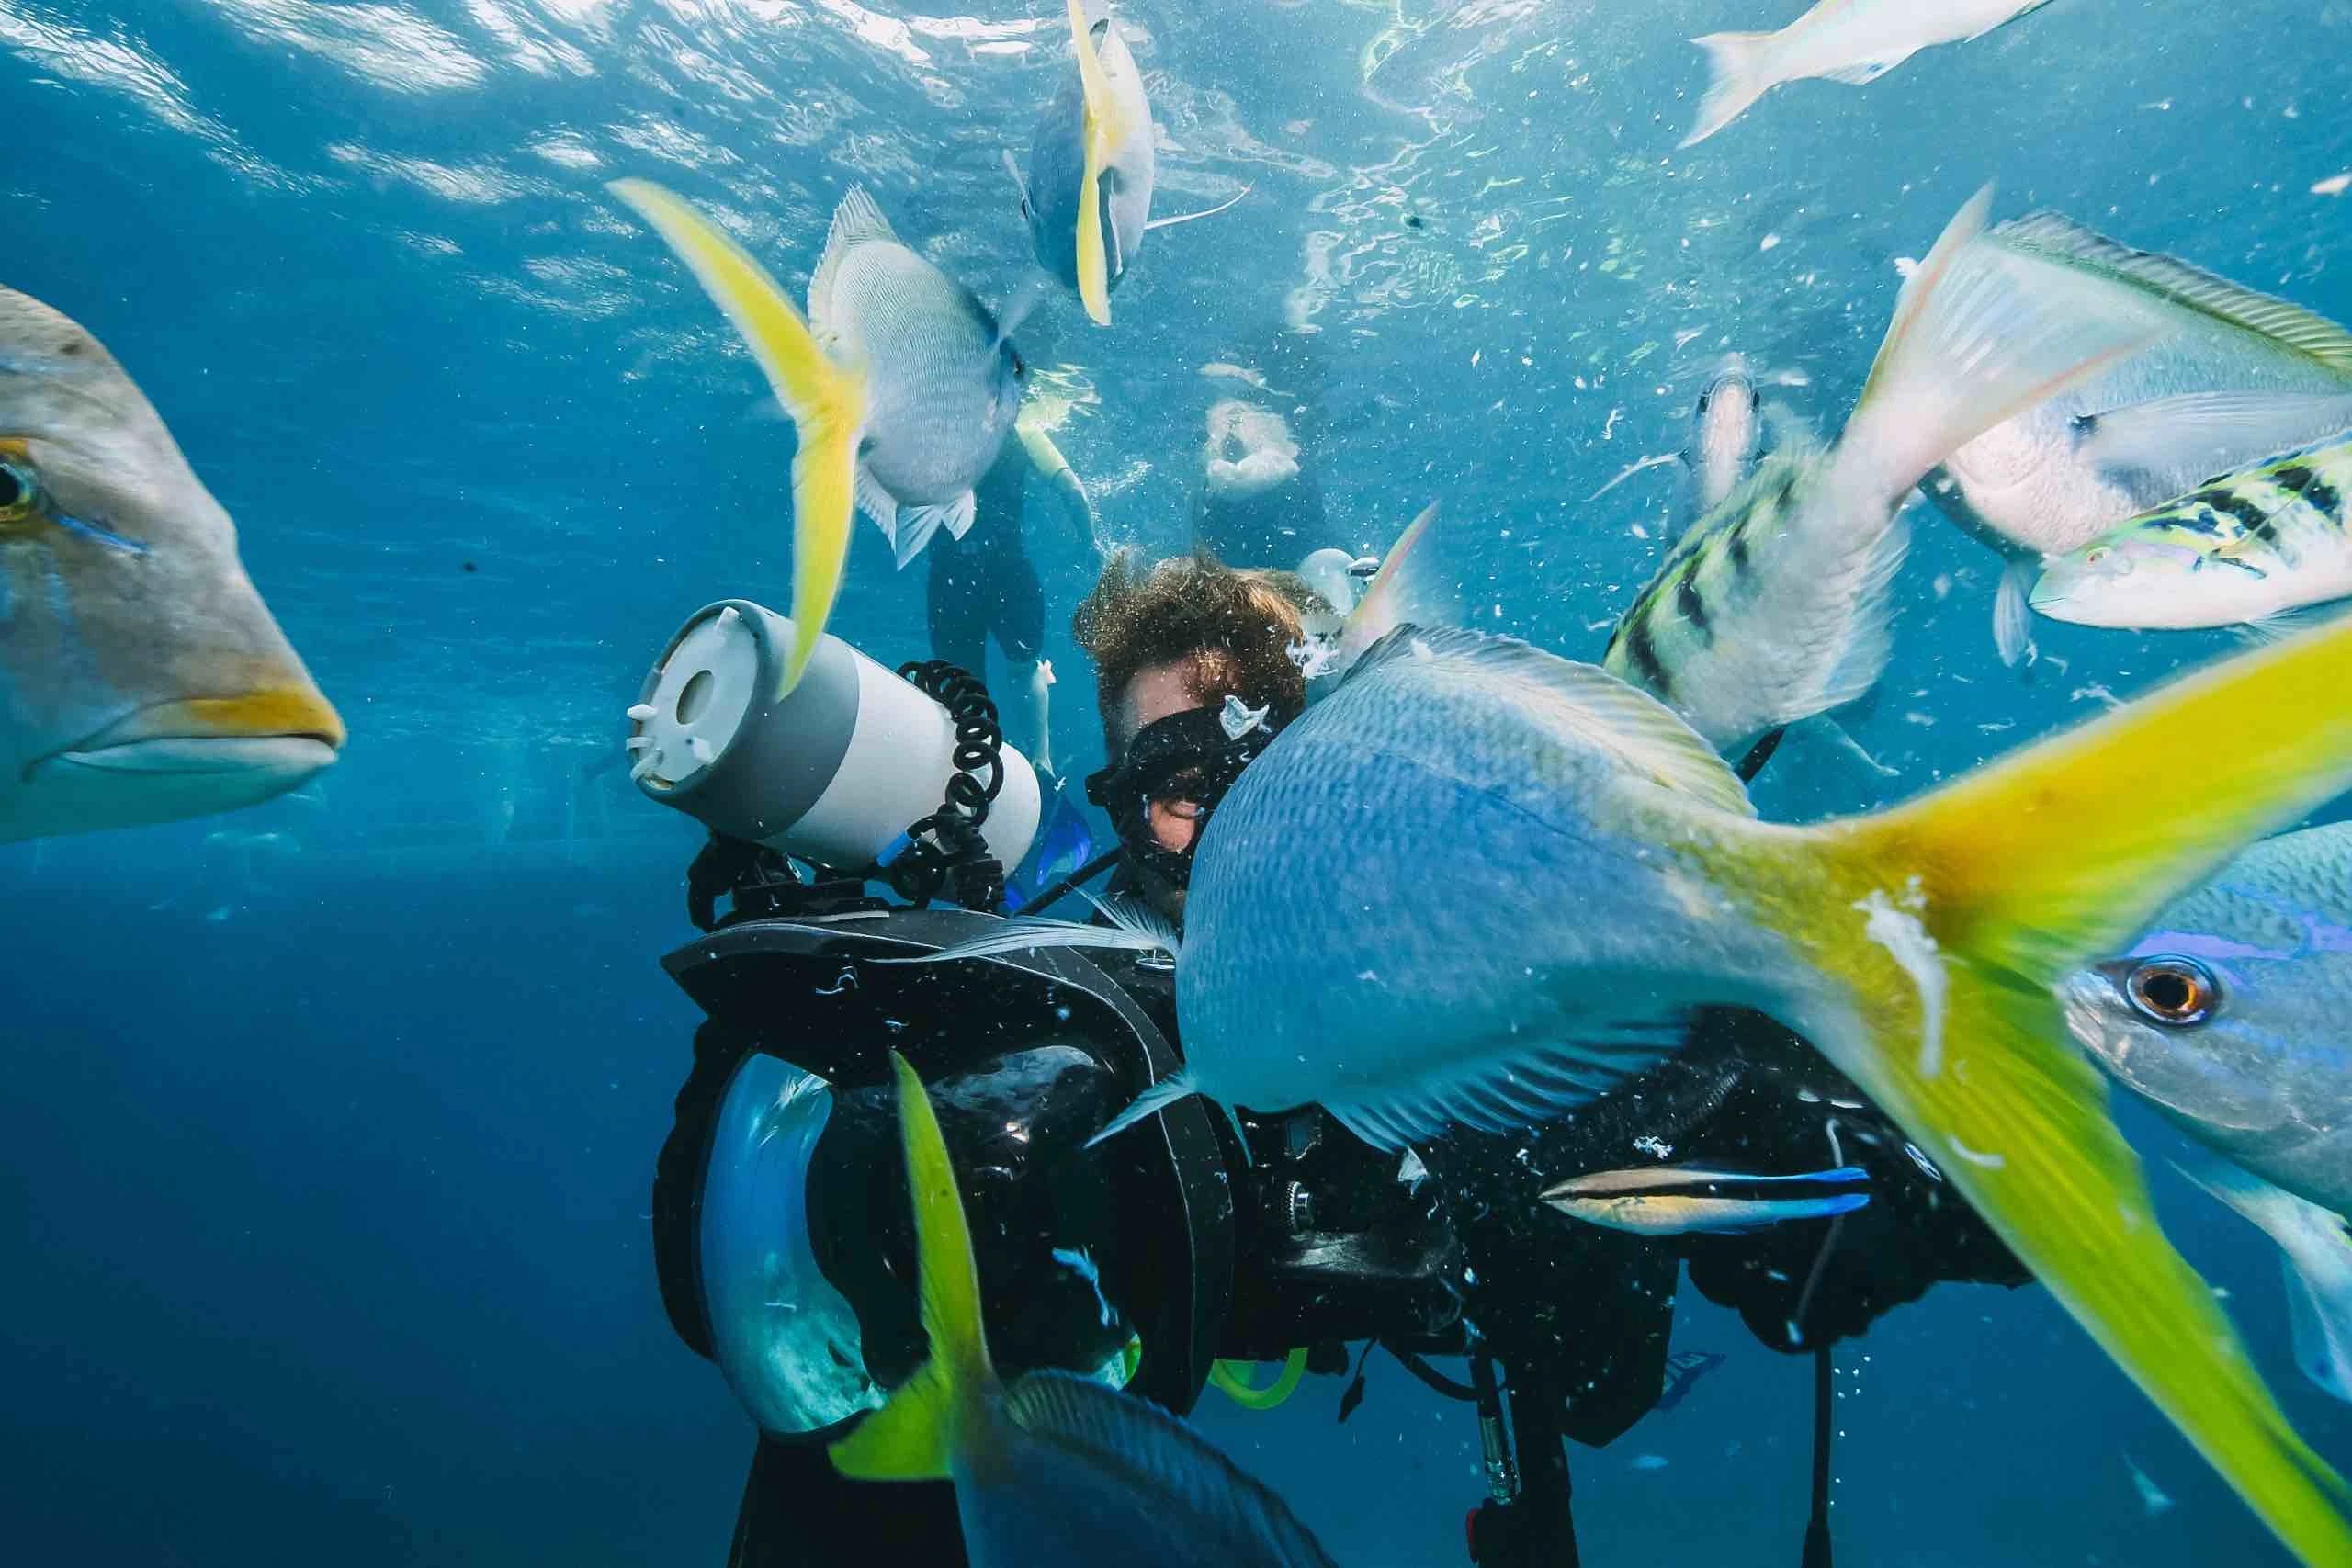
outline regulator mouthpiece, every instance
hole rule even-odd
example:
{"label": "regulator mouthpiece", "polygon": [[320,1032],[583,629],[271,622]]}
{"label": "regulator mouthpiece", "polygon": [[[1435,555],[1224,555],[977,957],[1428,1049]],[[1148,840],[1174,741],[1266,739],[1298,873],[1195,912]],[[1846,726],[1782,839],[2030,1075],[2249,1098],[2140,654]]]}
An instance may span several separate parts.
{"label": "regulator mouthpiece", "polygon": [[[798,684],[779,698],[792,622],[750,601],[730,599],[704,607],[673,637],[628,712],[631,779],[647,797],[688,814],[718,831],[832,868],[857,869],[875,862],[915,823],[939,810],[956,764],[956,728],[945,708],[922,690],[831,635],[822,636]],[[1029,761],[1008,742],[1001,750],[1004,782],[980,830],[991,856],[1007,867],[1020,863],[1035,836],[1041,815],[1041,791]]]}

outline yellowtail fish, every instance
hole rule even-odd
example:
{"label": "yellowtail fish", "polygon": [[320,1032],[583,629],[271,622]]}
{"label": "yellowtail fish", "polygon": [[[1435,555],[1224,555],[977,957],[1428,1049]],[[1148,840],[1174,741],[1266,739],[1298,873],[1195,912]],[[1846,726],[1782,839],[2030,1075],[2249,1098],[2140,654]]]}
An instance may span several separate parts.
{"label": "yellowtail fish", "polygon": [[1888,657],[1892,584],[1909,541],[1899,508],[1928,470],[1962,443],[2069,382],[2147,345],[2155,331],[2143,319],[2086,310],[2090,286],[2069,270],[1994,243],[1983,233],[1990,190],[1969,202],[1905,287],[1871,375],[1834,450],[1793,444],[1776,451],[1679,542],[1617,625],[1602,665],[1662,698],[1720,750],[1736,750],[1768,732],[1850,703],[1873,685]]}
{"label": "yellowtail fish", "polygon": [[1556,1184],[1542,1193],[1543,1201],[1565,1215],[1594,1225],[1650,1236],[1698,1234],[1743,1234],[1795,1221],[1828,1218],[1858,1210],[1869,1203],[1866,1171],[1851,1167],[1802,1174],[1759,1175],[1697,1166],[1656,1166],[1585,1174]]}
{"label": "yellowtail fish", "polygon": [[1245,1473],[1180,1419],[1094,1380],[1052,1370],[1027,1372],[1008,1384],[999,1378],[985,1340],[977,1268],[955,1172],[926,1091],[911,1067],[893,1053],[904,1150],[917,1235],[920,1307],[932,1359],[830,1451],[837,1470],[856,1480],[953,1480],[969,1562],[977,1568],[1098,1568],[1112,1562],[1144,1568],[1328,1568],[1331,1559],[1278,1496]]}
{"label": "yellowtail fish", "polygon": [[2031,590],[2030,607],[2047,618],[2095,626],[2142,629],[2182,629],[2274,623],[2304,608],[2352,595],[2352,434],[2343,438],[2213,479],[2201,489],[2131,520],[2045,567]]}
{"label": "yellowtail fish", "polygon": [[1076,294],[1096,325],[1110,324],[1108,296],[1136,263],[1148,231],[1221,213],[1249,191],[1207,210],[1153,220],[1150,211],[1157,175],[1156,134],[1140,72],[1104,0],[1065,0],[1077,66],[1042,113],[1034,133],[1026,178],[1013,170],[1021,205],[1041,266]]}
{"label": "yellowtail fish", "polygon": [[2352,333],[2299,306],[2253,290],[2171,256],[2138,251],[2046,211],[1995,227],[1992,242],[2074,271],[2094,290],[2093,309],[2147,319],[2162,333],[2150,346],[2001,423],[1954,451],[1922,488],[1955,521],[2011,558],[1996,606],[1996,638],[2003,661],[2016,664],[2031,644],[2028,592],[2041,559],[2079,549],[2126,521],[2198,488],[2211,475],[2229,473],[2352,429]]}
{"label": "yellowtail fish", "polygon": [[1695,124],[1681,144],[1686,149],[1721,130],[1770,89],[1788,82],[1815,77],[1857,85],[1873,81],[1926,47],[1975,39],[2047,4],[2050,0],[1821,0],[1801,17],[1778,32],[1722,33],[1692,40],[1707,52],[1713,75]]}
{"label": "yellowtail fish", "polygon": [[1376,1146],[1403,1147],[1449,1124],[1504,1131],[1567,1115],[1684,1045],[1693,1007],[1750,1006],[1801,1034],[1863,1089],[2306,1564],[2352,1562],[2352,1491],[2290,1428],[2200,1279],[2163,1236],[2133,1153],[2108,1116],[2102,1079],[2067,1041],[2056,987],[2072,972],[2113,951],[2239,848],[2352,785],[2352,624],[2247,652],[1889,811],[1802,828],[1763,824],[1714,750],[1659,703],[1602,671],[1501,638],[1400,627],[1244,771],[1199,838],[1183,936],[1036,922],[1002,932],[1005,946],[1170,947],[1186,1064],[1105,1128],[1108,1137],[1189,1093],[1267,1112],[1317,1102]]}
{"label": "yellowtail fish", "polygon": [[0,288],[0,841],[187,818],[249,806],[296,788],[334,761],[345,731],[241,566],[232,520],[191,470],[157,412],[116,359],[82,326],[28,296]]}

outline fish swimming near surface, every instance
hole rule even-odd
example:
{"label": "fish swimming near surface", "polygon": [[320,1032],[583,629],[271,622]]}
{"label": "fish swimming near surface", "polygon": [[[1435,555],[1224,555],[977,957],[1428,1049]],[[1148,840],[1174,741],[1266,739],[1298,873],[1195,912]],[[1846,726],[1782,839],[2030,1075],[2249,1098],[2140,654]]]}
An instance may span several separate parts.
{"label": "fish swimming near surface", "polygon": [[230,516],[194,474],[156,411],[116,359],[80,324],[28,296],[0,287],[0,842],[181,819],[246,807],[295,789],[334,761],[346,731],[244,572]]}
{"label": "fish swimming near surface", "polygon": [[797,429],[799,445],[793,467],[795,644],[786,660],[785,690],[797,683],[837,595],[854,509],[865,511],[891,542],[899,568],[915,558],[942,525],[960,538],[974,521],[976,485],[996,459],[1019,413],[1025,367],[1003,324],[967,288],[899,240],[867,192],[853,187],[836,210],[808,288],[805,320],[757,261],[687,203],[651,182],[628,178],[608,187],[663,238],[737,327]]}
{"label": "fish swimming near surface", "polygon": [[1680,144],[1686,148],[1702,141],[1736,118],[1767,92],[1787,82],[1817,77],[1857,86],[1873,81],[1926,47],[1975,39],[2048,4],[2050,0],[1820,0],[1807,13],[1778,32],[1737,32],[1711,35],[1692,40],[1707,52],[1713,76],[1692,129]]}
{"label": "fish swimming near surface", "polygon": [[1886,812],[1800,828],[1762,824],[1715,750],[1658,701],[1606,673],[1501,637],[1398,628],[1246,769],[1200,836],[1182,935],[1018,921],[991,938],[1002,947],[1171,947],[1186,1062],[1104,1129],[1110,1137],[1186,1094],[1266,1112],[1316,1102],[1376,1147],[1402,1148],[1450,1124],[1507,1131],[1567,1115],[1684,1045],[1693,1007],[1746,1005],[1782,1021],[1855,1081],[2307,1564],[2352,1562],[2352,1492],[2295,1434],[2256,1374],[2205,1284],[2164,1238],[2132,1152],[2107,1115],[2100,1077],[2065,1042],[2057,989],[2063,978],[2121,944],[2237,849],[2352,784],[2352,625],[2248,651]]}
{"label": "fish swimming near surface", "polygon": [[2147,346],[2156,330],[2143,318],[2091,311],[2083,301],[2096,288],[2073,271],[1991,243],[1983,232],[1990,190],[1969,202],[1905,285],[1871,374],[1835,449],[1785,444],[1688,531],[1623,616],[1603,656],[1604,668],[1662,698],[1721,750],[1735,752],[1768,733],[1856,700],[1875,682],[1889,655],[1892,585],[1909,542],[1900,508],[1925,473],[1959,446],[2064,385]]}
{"label": "fish swimming near surface", "polygon": [[1027,174],[1013,170],[1021,205],[1041,267],[1077,295],[1096,325],[1110,324],[1108,297],[1136,261],[1148,231],[1221,213],[1249,191],[1204,211],[1153,220],[1149,213],[1157,179],[1156,135],[1140,71],[1111,15],[1107,0],[1066,0],[1077,66],[1045,108],[1033,133]]}
{"label": "fish swimming near surface", "polygon": [[2195,491],[2136,517],[2045,566],[2030,590],[2031,609],[2051,619],[2102,627],[2155,630],[2204,628],[2240,624],[2270,628],[2307,609],[2352,596],[2352,432],[2340,438],[2212,479]]}
{"label": "fish swimming near surface", "polygon": [[2162,908],[2111,954],[2074,973],[2064,990],[2067,1022],[2075,1040],[2113,1077],[2216,1154],[2290,1192],[2337,1213],[2352,1212],[2352,823],[2338,823],[2267,840],[2232,859],[2195,889]]}
{"label": "fish swimming near surface", "polygon": [[1172,1415],[1091,1379],[1047,1369],[1001,1382],[983,1334],[979,1280],[955,1172],[924,1088],[910,1067],[894,1054],[904,1150],[917,1235],[920,1306],[932,1359],[830,1450],[842,1473],[865,1481],[953,1479],[968,1558],[975,1568],[1090,1568],[1114,1562],[1140,1568],[1306,1568],[1332,1561],[1283,1503]]}
{"label": "fish swimming near surface", "polygon": [[2010,558],[1996,606],[1996,640],[2005,662],[2016,664],[2031,643],[2029,592],[2042,559],[2080,549],[2127,521],[2198,489],[2212,475],[2230,473],[2352,429],[2352,332],[2290,302],[2258,293],[2171,256],[2135,250],[2052,212],[1996,225],[1990,242],[2075,271],[2092,288],[2098,310],[2142,316],[2161,329],[2150,346],[1995,426],[1954,451],[1922,487],[1940,510]]}
{"label": "fish swimming near surface", "polygon": [[1853,1167],[1809,1173],[1760,1175],[1698,1166],[1655,1166],[1582,1174],[1544,1190],[1542,1201],[1563,1214],[1593,1225],[1651,1236],[1699,1234],[1740,1235],[1795,1221],[1835,1217],[1868,1204],[1867,1172]]}

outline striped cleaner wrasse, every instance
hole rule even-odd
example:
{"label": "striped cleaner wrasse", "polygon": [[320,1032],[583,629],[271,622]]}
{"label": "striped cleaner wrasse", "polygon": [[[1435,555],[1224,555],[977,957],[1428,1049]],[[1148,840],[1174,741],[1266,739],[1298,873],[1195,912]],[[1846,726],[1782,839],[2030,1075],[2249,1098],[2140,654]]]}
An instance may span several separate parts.
{"label": "striped cleaner wrasse", "polygon": [[1867,1172],[1852,1167],[1806,1173],[1761,1175],[1704,1166],[1658,1166],[1588,1173],[1559,1183],[1543,1192],[1543,1201],[1559,1213],[1588,1224],[1654,1237],[1696,1234],[1744,1234],[1794,1221],[1831,1218],[1868,1204]]}
{"label": "striped cleaner wrasse", "polygon": [[2206,486],[2139,516],[2046,566],[2031,592],[2032,609],[2052,619],[2096,626],[2143,629],[2187,629],[2267,622],[2352,593],[2352,432],[2335,440],[2212,479]]}

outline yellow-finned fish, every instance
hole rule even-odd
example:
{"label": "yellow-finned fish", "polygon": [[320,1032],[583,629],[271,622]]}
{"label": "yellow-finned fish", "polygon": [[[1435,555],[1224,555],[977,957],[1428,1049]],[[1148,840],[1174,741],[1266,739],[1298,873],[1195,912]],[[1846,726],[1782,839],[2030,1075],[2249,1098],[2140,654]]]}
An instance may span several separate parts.
{"label": "yellow-finned fish", "polygon": [[682,199],[652,182],[625,178],[607,186],[671,246],[737,328],[797,431],[799,444],[792,469],[794,524],[793,647],[787,655],[779,696],[796,686],[820,637],[838,592],[850,539],[859,475],[859,450],[869,413],[865,367],[837,363],[826,354],[776,283],[757,261]]}
{"label": "yellow-finned fish", "polygon": [[84,327],[28,296],[0,287],[0,841],[186,818],[251,805],[295,788],[334,761],[346,733],[243,570],[230,517],[191,470],[159,415],[117,360]]}
{"label": "yellow-finned fish", "polygon": [[1279,1496],[1245,1473],[1182,1422],[1147,1403],[1089,1378],[1053,1370],[1030,1371],[1008,1383],[999,1378],[985,1338],[977,1268],[955,1171],[925,1089],[911,1067],[894,1053],[902,1137],[917,1239],[920,1309],[932,1359],[830,1451],[837,1470],[856,1480],[953,1479],[968,1558],[974,1568],[1099,1568],[1113,1561],[1136,1568],[1330,1568],[1330,1559]]}
{"label": "yellow-finned fish", "polygon": [[1147,232],[1220,213],[1248,194],[1248,189],[1209,209],[1155,220],[1149,216],[1157,176],[1156,135],[1140,71],[1110,13],[1109,0],[1065,0],[1077,64],[1043,111],[1033,136],[1027,175],[1013,174],[1038,260],[1048,274],[1076,292],[1095,324],[1110,324],[1109,297],[1139,255]]}

